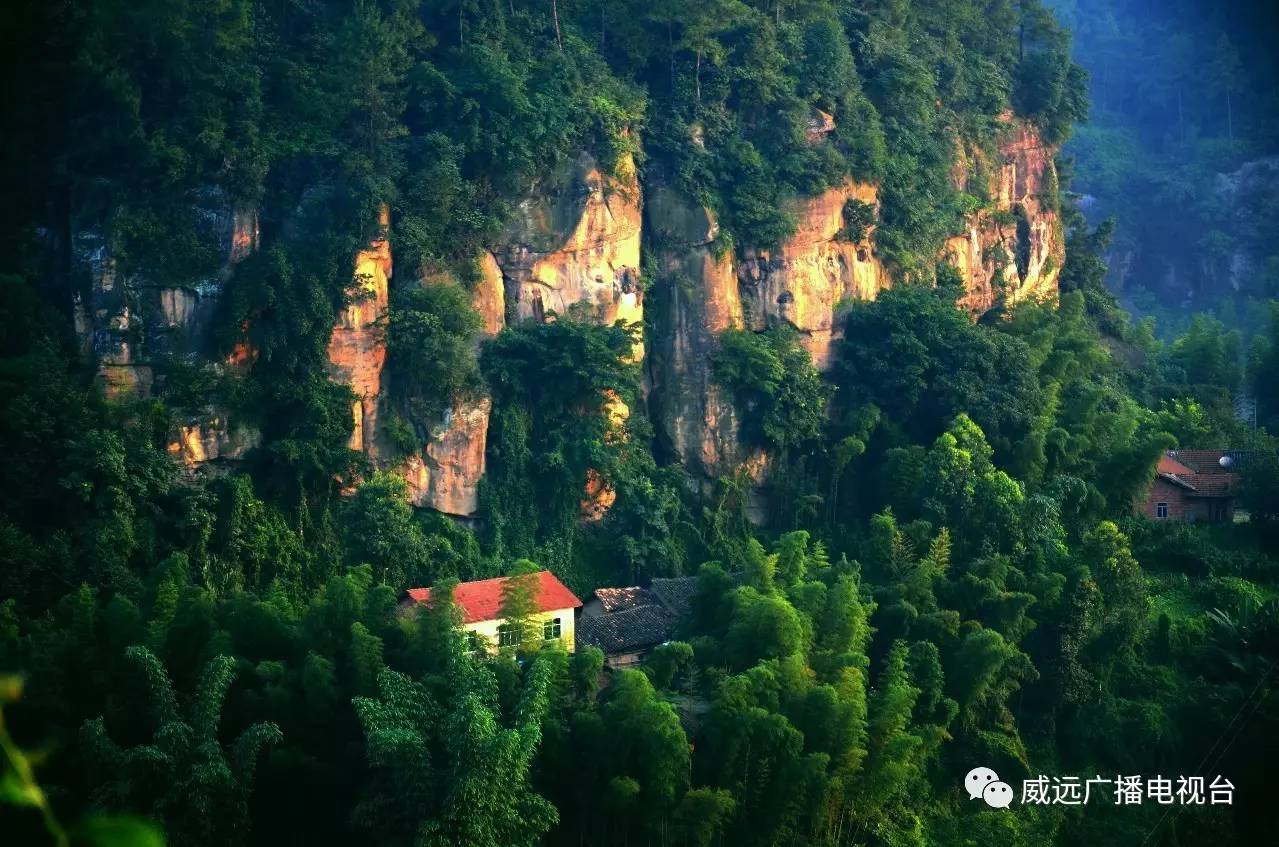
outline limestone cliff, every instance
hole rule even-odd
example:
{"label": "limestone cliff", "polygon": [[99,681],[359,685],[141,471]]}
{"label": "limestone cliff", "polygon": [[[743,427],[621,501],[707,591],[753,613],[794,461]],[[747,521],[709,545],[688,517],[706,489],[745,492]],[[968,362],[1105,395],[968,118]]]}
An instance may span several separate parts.
{"label": "limestone cliff", "polygon": [[352,282],[347,294],[347,303],[332,332],[327,349],[330,379],[349,385],[355,395],[352,405],[353,430],[349,443],[350,449],[364,452],[376,460],[378,453],[378,409],[380,402],[382,372],[386,357],[386,321],[388,306],[388,281],[392,274],[391,246],[386,235],[389,228],[389,210],[384,206],[381,212],[381,234],[356,255]]}
{"label": "limestone cliff", "polygon": [[184,280],[165,279],[142,269],[120,272],[111,244],[96,230],[81,231],[76,240],[76,263],[88,279],[87,289],[76,294],[74,305],[76,328],[81,337],[82,349],[95,358],[107,396],[116,398],[149,396],[154,379],[152,363],[161,357],[191,357],[205,350],[218,299],[235,265],[257,248],[259,231],[257,210],[252,206],[231,203],[220,191],[212,190],[202,192],[194,201],[194,213],[201,236],[216,247],[222,260],[212,272]]}
{"label": "limestone cliff", "polygon": [[[486,441],[491,407],[489,397],[458,399],[439,423],[430,429],[428,441],[423,449],[405,459],[399,470],[408,483],[413,504],[456,516],[472,516],[478,509],[478,487],[485,470]],[[472,291],[471,305],[481,317],[483,338],[493,337],[505,327],[505,295],[501,271],[491,253],[485,251],[480,258],[480,276]]]}
{"label": "limestone cliff", "polygon": [[948,239],[944,253],[964,277],[967,294],[961,303],[971,312],[979,315],[1000,304],[1013,304],[1030,299],[1053,299],[1057,293],[1057,281],[1064,259],[1064,235],[1056,204],[1057,181],[1054,159],[1057,150],[1043,142],[1036,130],[1026,122],[1006,115],[994,163],[986,163],[980,151],[960,151],[956,161],[955,184],[961,190],[974,190],[978,174],[987,173],[985,189],[993,206],[970,217],[965,233]]}
{"label": "limestone cliff", "polygon": [[216,407],[209,407],[174,422],[169,435],[167,446],[168,453],[182,464],[187,471],[192,473],[211,463],[233,462],[244,458],[248,451],[260,444],[260,433],[255,429],[238,422],[233,423],[226,412]]}
{"label": "limestone cliff", "polygon": [[852,233],[845,215],[851,201],[871,209],[878,203],[875,187],[849,182],[811,198],[796,200],[790,210],[796,222],[796,232],[773,251],[745,246],[739,258],[717,249],[718,226],[712,213],[669,187],[660,187],[649,193],[646,212],[664,296],[651,368],[657,425],[674,454],[695,473],[714,479],[743,468],[759,480],[767,464],[765,454],[745,448],[738,440],[736,410],[711,372],[717,334],[732,327],[760,330],[783,323],[794,327],[819,368],[827,367],[836,326],[836,307],[847,298],[872,299],[889,281],[873,250],[873,226]]}
{"label": "limestone cliff", "polygon": [[836,330],[835,309],[843,299],[872,299],[887,284],[887,277],[873,250],[874,225],[863,227],[860,232],[848,233],[844,210],[851,201],[872,210],[879,204],[876,186],[851,182],[829,189],[818,196],[792,202],[791,213],[797,225],[794,234],[775,250],[746,249],[737,271],[752,328],[760,330],[782,322],[799,330],[801,341],[819,369],[825,369],[829,362],[832,338]]}
{"label": "limestone cliff", "polygon": [[[565,164],[521,201],[494,254],[505,281],[506,312],[509,319],[546,319],[548,313],[566,314],[574,306],[587,318],[608,326],[619,319],[629,322],[643,321],[643,294],[640,284],[641,197],[639,182],[633,159],[625,154],[618,163],[613,174],[606,174],[592,157],[584,153]],[[637,358],[643,354],[642,345],[636,349]]]}

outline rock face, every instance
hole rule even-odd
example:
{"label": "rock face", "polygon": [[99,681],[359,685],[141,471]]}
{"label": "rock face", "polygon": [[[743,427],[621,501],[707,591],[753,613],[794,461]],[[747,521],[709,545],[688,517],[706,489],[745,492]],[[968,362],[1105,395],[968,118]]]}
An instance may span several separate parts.
{"label": "rock face", "polygon": [[[606,479],[594,468],[588,468],[582,498],[579,504],[579,518],[585,522],[596,522],[603,519],[617,499],[616,491],[610,482]],[[603,409],[608,425],[604,438],[606,444],[614,445],[624,443],[628,440],[629,434],[626,425],[630,417],[631,410],[621,397],[611,390],[606,390]]]}
{"label": "rock face", "polygon": [[[478,488],[485,469],[486,441],[492,402],[486,397],[457,401],[437,426],[430,429],[428,442],[422,450],[406,459],[399,471],[409,484],[411,500],[415,505],[455,516],[466,517],[473,515],[479,507]],[[472,306],[481,317],[483,337],[493,337],[505,327],[505,294],[501,271],[491,253],[485,252],[480,256],[480,277],[472,292]]]}
{"label": "rock face", "polygon": [[[606,173],[590,154],[583,153],[556,170],[551,177],[535,187],[520,204],[493,254],[502,277],[506,319],[546,321],[554,315],[568,315],[605,326],[620,321],[639,324],[643,321],[643,291],[639,277],[642,218],[641,190],[633,158],[624,154],[611,173]],[[600,519],[616,497],[598,476],[585,481],[583,518]],[[631,355],[637,361],[644,357],[643,341],[637,341]]]}
{"label": "rock face", "polygon": [[430,431],[430,439],[426,447],[406,459],[400,469],[410,488],[410,500],[414,505],[461,517],[469,517],[478,510],[478,486],[485,470],[485,454],[487,433],[492,402],[486,397],[475,401],[460,402],[447,412],[441,424]]}
{"label": "rock face", "polygon": [[[1134,295],[1154,295],[1162,304],[1185,311],[1209,310],[1224,298],[1239,296],[1269,298],[1279,255],[1275,245],[1275,233],[1279,225],[1279,156],[1272,155],[1243,162],[1233,171],[1195,178],[1189,201],[1172,201],[1158,206],[1149,201],[1147,218],[1139,226],[1119,227],[1107,257],[1108,285],[1128,308],[1139,313],[1149,311],[1150,305]],[[1092,222],[1114,214],[1116,197],[1085,197],[1081,206]]]}
{"label": "rock face", "polygon": [[194,212],[203,236],[217,245],[223,260],[217,269],[204,277],[175,282],[142,272],[120,273],[110,245],[95,231],[82,232],[76,239],[76,261],[90,279],[86,296],[77,293],[74,310],[83,350],[95,356],[108,398],[143,397],[149,395],[153,381],[151,362],[160,357],[191,357],[205,350],[219,296],[235,265],[257,248],[259,228],[255,207],[231,204],[220,192],[210,190],[197,197]]}
{"label": "rock face", "polygon": [[[633,162],[625,157],[611,176],[584,153],[529,193],[493,252],[481,256],[482,275],[471,296],[488,337],[500,331],[508,320],[548,320],[561,313],[604,324],[643,320],[644,295],[639,278],[642,229],[653,252],[662,294],[657,303],[648,369],[655,424],[674,457],[703,479],[715,479],[742,470],[759,482],[767,470],[768,456],[739,442],[737,411],[711,371],[718,334],[731,327],[759,331],[783,324],[794,328],[819,369],[829,365],[841,301],[872,298],[891,283],[873,247],[878,196],[876,187],[851,181],[791,205],[796,232],[774,249],[745,245],[736,255],[717,249],[718,226],[711,212],[663,184],[650,187],[644,202]],[[973,217],[966,234],[949,240],[945,251],[966,279],[965,307],[978,314],[999,303],[1053,295],[1064,249],[1059,219],[1045,198],[1056,191],[1051,149],[1027,126],[1011,118],[987,187],[995,209]],[[390,245],[381,239],[357,257],[357,277],[362,288],[334,332],[329,351],[334,377],[350,384],[356,393],[352,445],[378,460],[377,411],[385,353],[386,282],[391,272]],[[417,505],[465,517],[476,512],[491,405],[487,397],[460,401],[431,429],[426,447],[398,464]],[[588,480],[582,503],[583,518],[597,519],[608,510],[613,494],[598,476]],[[961,161],[956,180],[967,181],[969,168]],[[815,144],[826,124],[817,121]]]}
{"label": "rock face", "polygon": [[[614,175],[605,175],[591,157],[583,155],[563,166],[548,183],[535,188],[519,207],[499,246],[480,256],[480,278],[472,291],[472,305],[481,317],[485,337],[499,333],[508,320],[549,320],[553,314],[569,314],[606,325],[616,321],[639,322],[644,317],[639,276],[641,224],[640,188],[632,159],[624,157]],[[356,281],[350,304],[334,330],[329,347],[331,378],[349,384],[357,396],[353,404],[354,429],[350,445],[384,466],[391,460],[378,435],[378,411],[386,352],[387,279],[391,276],[391,246],[382,238],[357,256]],[[469,517],[478,510],[478,485],[485,469],[485,450],[491,402],[483,397],[458,400],[442,419],[429,428],[427,444],[418,452],[393,464],[409,484],[412,503],[452,515]],[[643,356],[643,345],[638,343],[633,355]]]}
{"label": "rock face", "polygon": [[[530,319],[545,320],[550,312],[561,314],[580,309],[582,317],[608,326],[619,319],[639,323],[643,317],[643,294],[640,284],[641,194],[634,162],[628,154],[619,161],[615,174],[605,174],[593,158],[584,153],[561,168],[520,203],[495,255],[505,281],[506,316],[513,320]],[[634,352],[637,358],[643,355],[642,345]]]}
{"label": "rock face", "polygon": [[[1057,295],[1057,282],[1064,259],[1064,234],[1056,206],[1057,179],[1054,161],[1056,150],[1042,141],[1034,128],[1023,121],[1004,116],[1004,134],[986,187],[995,209],[981,212],[969,219],[967,233],[948,239],[944,252],[963,277],[967,294],[961,304],[977,316],[997,305],[1052,298]],[[971,189],[968,160],[980,161],[980,153],[961,154],[956,163],[956,188]]]}
{"label": "rock face", "polygon": [[482,332],[485,337],[494,337],[506,326],[506,301],[504,283],[501,269],[492,253],[483,250],[479,259],[479,278],[472,292],[472,305],[481,318]]}
{"label": "rock face", "polygon": [[692,471],[711,480],[744,468],[755,480],[761,479],[768,461],[762,452],[745,448],[739,441],[736,409],[711,372],[718,333],[731,328],[760,330],[785,323],[795,328],[819,368],[828,365],[838,302],[850,298],[872,299],[887,283],[887,276],[874,253],[871,227],[852,233],[845,217],[850,202],[872,208],[878,203],[875,187],[851,182],[795,204],[792,211],[797,222],[796,232],[775,250],[745,248],[740,259],[716,249],[718,226],[712,213],[669,187],[651,190],[645,211],[665,297],[650,368],[656,423],[675,456]]}
{"label": "rock face", "polygon": [[[153,380],[153,372],[141,349],[144,324],[135,307],[137,302],[136,292],[118,272],[115,260],[108,248],[96,234],[85,234],[80,237],[78,245],[81,261],[88,266],[91,283],[87,315],[79,322],[91,334],[87,346],[96,359],[105,394],[110,400],[149,396]],[[81,304],[77,303],[77,312],[81,312]]]}
{"label": "rock face", "polygon": [[853,233],[847,231],[844,208],[851,202],[873,211],[879,203],[876,186],[850,182],[841,187],[832,188],[815,197],[794,202],[792,212],[796,221],[796,232],[775,251],[746,249],[737,272],[752,328],[759,330],[785,322],[800,332],[801,341],[819,369],[825,369],[829,362],[837,306],[843,299],[873,299],[888,279],[873,250],[873,224]]}
{"label": "rock face", "polygon": [[[196,360],[206,350],[218,300],[236,265],[258,247],[259,226],[256,208],[232,204],[219,191],[207,191],[198,196],[194,209],[201,234],[220,249],[221,265],[209,275],[176,283],[145,272],[121,273],[108,242],[99,233],[87,232],[78,235],[76,257],[89,279],[87,295],[78,294],[74,303],[75,323],[84,354],[95,357],[106,397],[117,399],[148,397],[155,381],[153,364],[167,359]],[[166,449],[191,474],[209,464],[240,460],[261,439],[257,431],[231,419],[229,410],[212,405],[191,412],[172,426]]]}
{"label": "rock face", "polygon": [[720,231],[713,213],[670,188],[660,187],[650,193],[646,209],[659,276],[658,285],[663,287],[662,313],[653,317],[658,326],[649,370],[652,382],[651,402],[657,426],[677,458],[692,472],[708,479],[730,473],[744,458],[737,434],[736,413],[730,397],[712,377],[711,360],[719,332],[745,326],[744,312],[731,253],[717,251],[714,243]]}
{"label": "rock face", "polygon": [[[552,320],[557,313],[606,325],[616,321],[643,322],[646,303],[640,276],[642,240],[656,270],[647,344],[637,343],[632,355],[646,364],[648,404],[661,443],[698,478],[706,482],[742,471],[759,484],[768,470],[768,454],[740,441],[737,410],[711,372],[719,334],[731,328],[759,331],[782,325],[793,327],[818,368],[828,368],[839,331],[836,313],[843,301],[872,299],[891,282],[875,251],[876,186],[850,181],[789,205],[796,231],[779,246],[741,245],[736,252],[723,250],[714,213],[659,179],[641,189],[633,159],[625,155],[611,174],[583,153],[530,190],[492,251],[481,253],[479,279],[471,289],[471,304],[482,319],[483,337],[493,337],[512,320]],[[327,347],[329,376],[353,389],[351,447],[407,479],[413,504],[463,518],[477,513],[492,403],[487,396],[462,398],[428,427],[426,445],[406,458],[389,450],[379,424],[387,349],[388,285],[393,272],[388,209],[382,208],[380,235],[356,255],[348,303],[334,327]],[[1054,296],[1065,247],[1055,204],[1054,152],[1029,126],[1010,117],[993,161],[978,151],[960,151],[954,177],[957,188],[991,197],[991,208],[971,217],[965,233],[948,240],[944,251],[966,280],[964,306],[977,315],[1003,303]],[[182,285],[123,277],[103,240],[85,234],[77,247],[92,284],[75,313],[86,349],[94,351],[109,392],[116,396],[147,394],[153,378],[149,362],[157,355],[188,355],[202,347],[218,295],[234,264],[257,248],[259,220],[251,208],[233,208],[211,193],[201,217],[223,244],[224,268],[208,278]],[[192,471],[212,462],[235,460],[256,444],[257,435],[234,425],[219,408],[194,411],[170,434],[169,452]],[[594,470],[583,483],[582,518],[597,521],[617,496]],[[835,126],[832,116],[814,112],[807,142],[820,145]],[[608,411],[619,433],[632,410],[612,397]],[[222,367],[245,368],[257,353],[243,344]]]}
{"label": "rock face", "polygon": [[[1221,228],[1231,234],[1217,249],[1203,249],[1202,242],[1196,242],[1192,248],[1198,263],[1198,280],[1193,272],[1182,274],[1181,285],[1185,299],[1217,295],[1221,291],[1255,293],[1273,271],[1268,265],[1275,261],[1274,235],[1279,206],[1279,155],[1247,161],[1234,172],[1217,175],[1214,181],[1215,201],[1224,224]],[[1176,280],[1175,264],[1170,263],[1168,273]]]}
{"label": "rock face", "polygon": [[349,385],[356,396],[352,404],[353,430],[349,444],[350,449],[364,452],[376,460],[378,452],[378,413],[383,369],[386,357],[386,341],[385,326],[388,308],[388,281],[392,273],[391,245],[385,235],[389,227],[389,210],[383,206],[380,223],[382,234],[356,255],[352,285],[348,291],[348,303],[332,332],[328,346],[329,376],[335,381]]}
{"label": "rock face", "polygon": [[240,425],[232,425],[225,413],[217,408],[210,407],[175,424],[169,435],[167,447],[169,454],[179,461],[190,473],[212,462],[236,461],[244,458],[248,451],[260,443],[260,433],[253,429]]}

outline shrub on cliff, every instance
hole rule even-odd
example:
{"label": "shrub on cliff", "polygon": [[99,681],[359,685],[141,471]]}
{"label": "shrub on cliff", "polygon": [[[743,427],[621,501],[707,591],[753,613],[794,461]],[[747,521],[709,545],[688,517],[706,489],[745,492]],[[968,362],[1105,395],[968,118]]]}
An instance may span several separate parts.
{"label": "shrub on cliff", "polygon": [[731,329],[720,334],[719,347],[714,356],[714,373],[717,380],[731,391],[741,414],[741,427],[744,438],[755,445],[784,451],[820,438],[830,391],[813,365],[810,356],[799,344],[797,334],[787,327],[778,327],[762,333]]}

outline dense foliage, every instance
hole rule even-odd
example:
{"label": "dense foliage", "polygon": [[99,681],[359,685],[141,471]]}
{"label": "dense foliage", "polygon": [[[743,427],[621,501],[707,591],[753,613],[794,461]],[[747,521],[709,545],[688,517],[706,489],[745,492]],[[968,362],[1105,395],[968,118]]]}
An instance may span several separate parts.
{"label": "dense foliage", "polygon": [[[6,204],[0,226],[0,616],[0,831],[17,843],[175,844],[718,845],[1256,844],[1266,842],[1279,720],[1272,672],[1279,654],[1278,311],[1254,345],[1204,317],[1168,344],[1126,317],[1103,286],[1109,227],[1090,228],[1073,208],[1059,304],[1024,304],[976,323],[956,307],[955,269],[935,266],[940,244],[964,214],[990,202],[955,188],[954,151],[989,149],[1007,109],[1061,142],[1087,106],[1067,36],[1037,0],[712,0],[471,0],[28,2],[0,10],[11,114],[27,118],[0,142]],[[831,370],[821,374],[792,330],[726,331],[709,366],[769,473],[699,481],[655,458],[640,345],[654,326],[600,326],[573,309],[549,322],[513,321],[487,341],[470,306],[477,251],[491,247],[529,189],[582,149],[610,169],[626,155],[706,202],[723,224],[717,249],[770,247],[791,232],[787,201],[854,177],[881,185],[881,205],[846,209],[850,237],[870,228],[898,283],[874,300],[842,306]],[[460,400],[492,402],[481,507],[474,524],[412,508],[406,481],[350,449],[352,393],[326,370],[331,329],[348,300],[354,252],[384,235],[396,246],[386,369],[389,448],[412,454]],[[258,208],[261,245],[225,272],[216,327],[199,350],[154,351],[158,374],[150,399],[108,399],[73,322],[89,293],[85,255],[107,246],[120,279],[196,288],[219,273],[218,209]],[[530,573],[548,567],[576,591],[695,575],[691,611],[640,669],[609,671],[595,648],[568,653],[530,633]],[[1238,787],[1234,806],[1020,806],[1006,812],[970,801],[960,782],[979,763],[1016,785],[1029,775],[1224,774]],[[1248,523],[1208,527],[1133,519],[1163,449],[1237,447]],[[235,469],[193,475],[167,455],[172,428],[213,399],[256,424],[262,440]],[[522,645],[486,657],[460,631],[455,582],[512,573],[501,604]],[[1242,379],[1258,399],[1256,429],[1234,415]],[[806,138],[819,110],[835,117],[825,143]],[[430,603],[401,608],[404,588],[427,585]]]}

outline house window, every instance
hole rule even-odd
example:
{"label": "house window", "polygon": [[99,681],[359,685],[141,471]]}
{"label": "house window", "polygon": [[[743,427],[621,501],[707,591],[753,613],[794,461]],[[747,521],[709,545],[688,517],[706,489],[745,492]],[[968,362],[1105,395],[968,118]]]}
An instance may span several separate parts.
{"label": "house window", "polygon": [[562,631],[561,619],[558,617],[544,621],[543,628],[543,636],[544,640],[556,640],[561,637]]}
{"label": "house window", "polygon": [[484,639],[477,632],[468,631],[466,634],[466,652],[469,654],[477,654],[485,651]]}
{"label": "house window", "polygon": [[1166,519],[1168,516],[1168,504],[1165,502],[1161,502],[1156,504],[1156,519]]}
{"label": "house window", "polygon": [[522,637],[520,627],[512,624],[503,624],[498,627],[498,642],[500,648],[516,647],[521,643]]}

